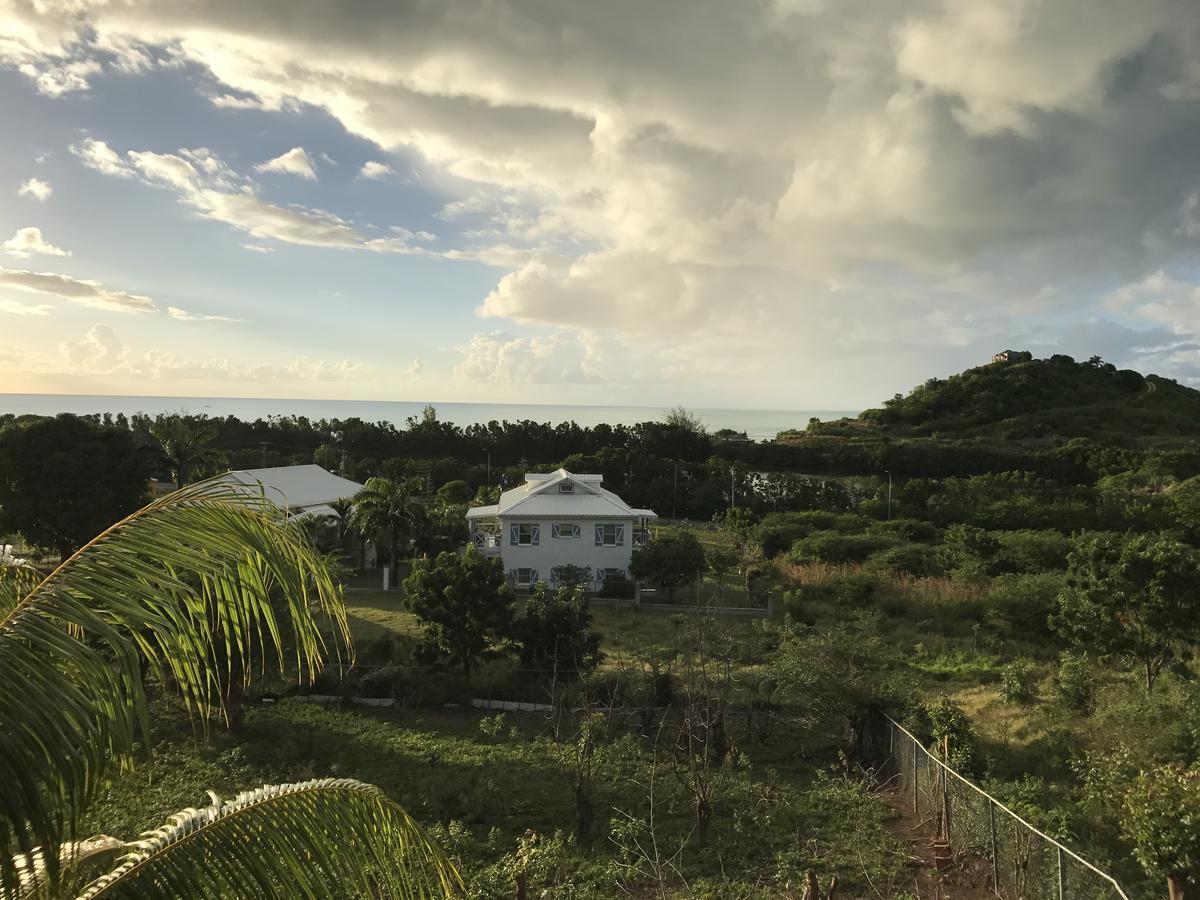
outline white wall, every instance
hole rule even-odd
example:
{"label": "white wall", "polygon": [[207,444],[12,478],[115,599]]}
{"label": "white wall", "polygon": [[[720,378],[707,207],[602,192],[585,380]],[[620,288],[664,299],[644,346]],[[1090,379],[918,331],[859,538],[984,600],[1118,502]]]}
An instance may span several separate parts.
{"label": "white wall", "polygon": [[[539,578],[549,581],[553,567],[564,565],[574,565],[588,568],[594,580],[597,568],[620,568],[627,576],[633,549],[633,532],[638,519],[617,517],[612,519],[572,518],[543,519],[530,517],[504,517],[502,521],[501,556],[505,572],[519,568],[537,569]],[[605,523],[623,524],[625,528],[624,545],[619,547],[595,546],[595,525]],[[540,524],[540,542],[538,546],[514,546],[510,544],[511,524]],[[580,525],[580,538],[554,538],[552,525],[573,522]]]}

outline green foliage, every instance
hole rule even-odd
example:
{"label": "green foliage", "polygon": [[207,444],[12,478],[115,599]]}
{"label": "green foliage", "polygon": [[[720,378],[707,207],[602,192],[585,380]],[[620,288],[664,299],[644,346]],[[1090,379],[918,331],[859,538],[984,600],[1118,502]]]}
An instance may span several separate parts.
{"label": "green foliage", "polygon": [[166,900],[180,897],[182,891],[231,900],[251,895],[269,886],[272,897],[284,890],[293,895],[359,897],[450,897],[463,886],[460,877],[444,855],[407,814],[376,787],[347,779],[321,779],[298,784],[264,786],[223,803],[218,798],[202,809],[185,809],[159,828],[141,835],[111,872],[95,880],[80,893],[79,900]]}
{"label": "green foliage", "polygon": [[1037,697],[1037,671],[1028,660],[1019,660],[1004,667],[1001,673],[998,689],[1001,699],[1008,703],[1026,706],[1033,704]]}
{"label": "green foliage", "polygon": [[414,535],[417,511],[404,486],[388,478],[376,477],[368,480],[355,499],[354,509],[348,525],[363,538],[379,540],[388,552],[388,559],[394,573],[396,569],[399,546]]}
{"label": "green foliage", "polygon": [[514,634],[518,643],[521,662],[525,668],[557,673],[564,679],[577,678],[594,670],[600,661],[600,635],[590,630],[592,620],[586,589],[577,586],[554,589],[540,581],[526,601],[521,617],[515,623]]}
{"label": "green foliage", "polygon": [[989,583],[987,595],[987,607],[991,614],[1007,623],[1011,631],[1018,634],[1039,634],[1045,632],[1050,617],[1057,607],[1057,598],[1065,583],[1061,574],[1009,575],[998,576]]}
{"label": "green foliage", "polygon": [[975,774],[979,761],[977,747],[977,737],[968,717],[961,706],[948,697],[944,696],[933,702],[925,704],[923,710],[928,723],[928,730],[936,749],[943,747],[948,741],[949,751],[948,765],[966,775]]}
{"label": "green foliage", "polygon": [[1148,692],[1165,666],[1189,654],[1200,638],[1200,620],[1195,611],[1195,589],[1200,580],[1200,557],[1195,550],[1167,536],[1143,535],[1126,536],[1086,535],[1079,538],[1070,556],[1066,582],[1054,619],[1055,628],[1074,645],[1133,660],[1143,667]]}
{"label": "green foliage", "polygon": [[1169,765],[1156,767],[1140,774],[1125,795],[1122,822],[1123,831],[1134,847],[1135,856],[1148,874],[1159,879],[1178,878],[1182,882],[1189,877],[1200,875],[1200,766]]}
{"label": "green foliage", "polygon": [[159,415],[148,427],[149,434],[157,442],[168,476],[177,486],[182,487],[201,477],[216,474],[224,460],[224,455],[214,446],[219,433],[219,423],[202,416],[174,415]]}
{"label": "green foliage", "polygon": [[443,484],[436,490],[436,498],[444,504],[456,505],[469,503],[472,498],[472,490],[466,481],[461,479],[454,479]]}
{"label": "green foliage", "polygon": [[975,526],[964,524],[955,524],[946,529],[941,550],[945,568],[964,580],[981,580],[992,574],[995,559],[1000,551],[1000,541],[991,533]]}
{"label": "green foliage", "polygon": [[897,539],[885,536],[865,534],[845,534],[828,531],[820,531],[794,542],[789,559],[800,564],[817,562],[839,564],[863,562],[874,554],[891,548],[897,545]]}
{"label": "green foliage", "polygon": [[691,531],[669,531],[661,533],[651,543],[636,550],[631,559],[630,572],[635,578],[644,579],[657,588],[673,592],[675,588],[694,582],[706,568],[704,547]]}
{"label": "green foliage", "polygon": [[56,417],[14,423],[0,430],[0,519],[5,530],[19,532],[34,546],[57,550],[64,560],[81,545],[113,523],[136,510],[146,498],[154,454],[146,448],[138,448],[129,430],[95,424],[77,416],[65,414]]}
{"label": "green foliage", "polygon": [[499,559],[488,559],[469,548],[462,556],[445,551],[433,559],[419,559],[414,562],[411,573],[404,583],[409,607],[420,621],[424,632],[425,650],[435,658],[447,657],[469,677],[476,661],[495,650],[496,645],[508,639],[512,631],[514,597],[507,585]]}
{"label": "green foliage", "polygon": [[941,554],[934,548],[921,544],[902,544],[872,555],[868,562],[869,568],[895,574],[903,574],[919,577],[929,577],[941,575],[944,571]]}
{"label": "green foliage", "polygon": [[1059,700],[1069,709],[1075,712],[1085,714],[1091,711],[1094,703],[1095,691],[1093,677],[1090,662],[1086,654],[1067,651],[1062,654],[1056,678],[1056,693]]}

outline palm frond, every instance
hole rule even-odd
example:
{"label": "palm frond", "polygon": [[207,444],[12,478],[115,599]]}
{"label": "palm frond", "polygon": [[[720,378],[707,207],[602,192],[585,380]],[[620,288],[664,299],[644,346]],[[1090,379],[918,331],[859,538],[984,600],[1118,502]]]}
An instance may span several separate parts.
{"label": "palm frond", "polygon": [[59,869],[57,848],[74,837],[77,816],[115,768],[131,765],[136,739],[149,733],[143,684],[144,667],[169,674],[192,709],[203,720],[221,705],[221,689],[271,656],[282,667],[288,645],[299,673],[312,677],[326,649],[321,620],[332,620],[338,643],[348,645],[348,630],[339,586],[301,529],[287,522],[286,515],[259,492],[210,481],[198,483],[154,502],[104,532],[25,593],[0,619],[0,849],[0,885],[14,895],[20,876],[13,855],[44,853],[46,876],[53,884]]}
{"label": "palm frond", "polygon": [[215,798],[209,807],[187,809],[171,817],[165,825],[134,840],[114,870],[89,884],[77,900],[169,900],[202,895],[209,900],[248,900],[254,898],[418,898],[454,896],[462,891],[462,882],[452,864],[403,809],[373,786],[346,779],[325,779],[290,785],[268,786],[242,793],[226,804]]}

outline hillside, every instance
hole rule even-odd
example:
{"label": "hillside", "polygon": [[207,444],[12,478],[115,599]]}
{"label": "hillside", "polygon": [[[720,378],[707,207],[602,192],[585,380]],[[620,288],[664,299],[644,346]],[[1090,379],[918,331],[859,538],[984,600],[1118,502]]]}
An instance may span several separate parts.
{"label": "hillside", "polygon": [[879,408],[866,410],[856,418],[809,426],[809,434],[912,437],[1029,439],[1063,437],[1167,437],[1200,436],[1200,392],[1172,380],[1116,368],[1098,360],[1080,363],[1064,355],[1045,360],[987,364],[944,379],[932,378],[905,396],[897,395]]}

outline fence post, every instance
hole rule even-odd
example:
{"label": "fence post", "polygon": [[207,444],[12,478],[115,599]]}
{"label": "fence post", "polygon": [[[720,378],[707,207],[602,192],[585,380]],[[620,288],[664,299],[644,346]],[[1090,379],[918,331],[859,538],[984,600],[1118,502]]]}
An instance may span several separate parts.
{"label": "fence post", "polygon": [[997,836],[995,812],[995,804],[989,797],[988,802],[990,837],[990,845],[992,872],[993,891],[999,893],[999,872],[997,842]]}
{"label": "fence post", "polygon": [[914,742],[913,753],[913,765],[912,769],[914,816],[919,818],[919,800],[918,777],[918,759],[917,759],[919,747]]}
{"label": "fence post", "polygon": [[1065,900],[1065,873],[1063,857],[1063,850],[1061,846],[1057,846],[1057,863],[1058,885],[1058,900]]}

